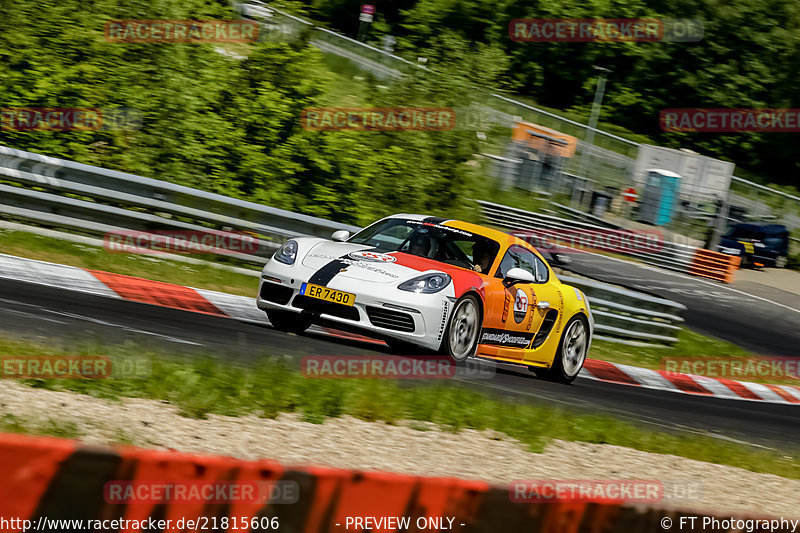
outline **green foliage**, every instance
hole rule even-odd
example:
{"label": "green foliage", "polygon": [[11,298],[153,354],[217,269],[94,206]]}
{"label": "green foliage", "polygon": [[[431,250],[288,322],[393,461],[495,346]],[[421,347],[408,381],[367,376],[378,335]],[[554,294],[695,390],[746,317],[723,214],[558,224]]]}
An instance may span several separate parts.
{"label": "green foliage", "polygon": [[74,422],[50,418],[34,421],[24,420],[19,417],[9,413],[5,413],[0,419],[0,432],[53,436],[71,439],[81,437],[83,433]]}
{"label": "green foliage", "polygon": [[[304,42],[261,42],[244,46],[245,59],[239,60],[223,54],[215,43],[113,43],[104,39],[104,22],[115,19],[183,19],[232,18],[236,15],[223,2],[208,0],[94,0],[90,7],[80,0],[19,0],[0,21],[0,88],[4,107],[56,107],[131,108],[141,112],[142,128],[129,131],[17,132],[0,130],[0,144],[129,172],[340,221],[361,224],[398,211],[444,214],[459,212],[476,181],[476,172],[467,164],[476,149],[474,132],[318,132],[301,129],[301,112],[308,107],[353,105],[335,95],[345,78],[330,71],[320,51]],[[359,106],[441,106],[467,105],[475,99],[475,83],[490,84],[506,67],[500,48],[482,45],[472,50],[456,34],[443,36],[434,43],[440,74],[407,80],[399,86],[379,89],[372,81]],[[455,59],[473,51],[468,68],[452,66]]]}
{"label": "green foliage", "polygon": [[[401,2],[376,2],[380,32],[397,36],[397,52],[411,59],[426,55],[442,36],[453,33],[472,43],[495,47],[508,65],[498,80],[501,87],[533,98],[538,104],[577,112],[586,118],[593,98],[596,77],[592,64],[611,68],[601,119],[652,137],[653,143],[674,147],[685,147],[736,162],[738,166],[769,175],[768,180],[795,184],[800,164],[796,157],[796,141],[793,133],[667,133],[660,131],[659,116],[661,109],[686,107],[779,108],[799,107],[796,79],[800,61],[800,4],[793,0],[758,1],[678,0],[558,0],[549,2],[513,0],[405,0]],[[527,18],[620,18],[701,19],[704,25],[704,39],[695,43],[529,43],[512,41],[507,33],[510,20]],[[312,15],[353,36],[351,19],[357,4],[349,0],[307,0]],[[472,60],[466,53],[460,59],[461,65]],[[478,86],[489,88],[479,79]]]}
{"label": "green foliage", "polygon": [[800,271],[800,254],[794,254],[789,256],[787,266],[787,268],[798,271]]}

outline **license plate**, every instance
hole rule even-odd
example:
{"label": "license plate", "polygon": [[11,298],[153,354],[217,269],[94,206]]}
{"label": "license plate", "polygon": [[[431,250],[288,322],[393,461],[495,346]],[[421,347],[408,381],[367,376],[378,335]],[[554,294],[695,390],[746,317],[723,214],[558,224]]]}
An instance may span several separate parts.
{"label": "license plate", "polygon": [[332,302],[350,306],[354,305],[355,298],[354,294],[341,291],[309,283],[304,283],[301,289],[300,293],[310,297]]}

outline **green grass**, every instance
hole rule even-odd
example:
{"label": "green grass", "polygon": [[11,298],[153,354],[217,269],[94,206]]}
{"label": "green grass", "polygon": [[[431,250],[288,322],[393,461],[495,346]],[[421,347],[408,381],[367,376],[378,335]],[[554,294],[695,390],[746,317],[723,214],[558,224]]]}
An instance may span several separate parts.
{"label": "green grass", "polygon": [[0,252],[7,254],[84,268],[111,272],[200,288],[254,297],[257,288],[258,278],[205,265],[199,265],[170,261],[153,254],[131,254],[111,253],[102,247],[80,244],[20,231],[0,230]]}
{"label": "green grass", "polygon": [[683,328],[677,334],[678,342],[671,346],[655,347],[645,347],[633,346],[601,340],[593,340],[590,354],[591,358],[598,359],[647,368],[662,368],[661,363],[663,358],[715,357],[714,358],[754,357],[756,354],[729,342],[700,334],[689,329]]}
{"label": "green grass", "polygon": [[[0,353],[11,355],[84,355],[102,353],[113,359],[148,356],[152,365],[152,374],[132,379],[74,380],[21,380],[28,386],[52,390],[65,390],[110,399],[134,397],[166,401],[178,407],[183,416],[201,418],[211,413],[236,417],[250,415],[272,418],[281,413],[298,413],[307,422],[322,423],[328,418],[349,415],[362,420],[390,423],[409,421],[412,428],[428,431],[430,422],[447,431],[491,429],[518,440],[532,452],[539,452],[553,439],[624,446],[649,452],[675,455],[793,478],[800,479],[800,457],[696,435],[676,435],[653,431],[607,416],[561,408],[524,404],[518,401],[501,401],[481,392],[450,383],[400,383],[386,380],[346,379],[317,380],[304,378],[301,373],[264,354],[260,362],[252,366],[242,366],[208,356],[183,359],[135,345],[101,348],[95,345],[54,346],[0,337]],[[13,431],[28,431],[19,419],[5,415],[4,428]],[[35,429],[68,436],[71,427],[56,424]],[[120,440],[132,440],[125,433]]]}
{"label": "green grass", "polygon": [[[751,358],[758,360],[767,356],[761,356],[729,342],[704,335],[685,328],[677,333],[678,342],[671,346],[633,346],[594,339],[589,356],[592,358],[640,367],[664,370],[681,369],[683,360],[692,358],[701,359],[720,359]],[[709,374],[709,377],[729,378],[741,381],[800,386],[800,380],[791,375],[783,376],[735,375]],[[676,359],[677,367],[667,367],[662,361],[667,358]],[[718,368],[713,372],[723,372]]]}
{"label": "green grass", "polygon": [[789,268],[793,270],[800,271],[800,254],[794,254],[789,256],[789,261],[787,264],[787,268]]}
{"label": "green grass", "polygon": [[[177,284],[247,296],[254,296],[257,285],[257,278],[202,265],[192,265],[174,262],[149,255],[107,253],[103,248],[79,244],[17,231],[0,231],[0,251],[8,254],[86,268],[107,271]],[[590,354],[592,358],[651,368],[660,368],[663,357],[746,357],[755,355],[733,344],[697,333],[685,328],[678,333],[679,342],[670,347],[636,347],[605,341],[595,341]]]}
{"label": "green grass", "polygon": [[391,82],[384,82],[376,80],[372,75],[358,67],[358,65],[348,59],[329,53],[322,52],[322,61],[326,69],[324,76],[327,82],[325,94],[321,98],[320,102],[321,106],[342,107],[358,107],[367,106],[371,98],[371,94],[377,85],[387,85]]}
{"label": "green grass", "polygon": [[81,437],[83,435],[74,422],[48,418],[46,422],[42,423],[37,423],[22,419],[10,413],[5,413],[0,418],[0,433],[16,433],[33,435],[52,436],[72,439]]}

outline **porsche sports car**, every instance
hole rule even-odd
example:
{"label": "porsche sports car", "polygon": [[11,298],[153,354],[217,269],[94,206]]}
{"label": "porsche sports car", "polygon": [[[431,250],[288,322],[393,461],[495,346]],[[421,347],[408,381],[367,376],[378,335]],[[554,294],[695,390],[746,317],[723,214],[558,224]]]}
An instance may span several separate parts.
{"label": "porsche sports car", "polygon": [[286,242],[267,263],[261,275],[257,303],[276,329],[300,333],[316,322],[384,339],[394,352],[418,353],[421,348],[448,354],[457,361],[475,357],[528,366],[536,374],[556,381],[571,382],[581,369],[590,346],[594,323],[588,301],[579,289],[561,283],[538,252],[526,242],[503,232],[465,222],[421,215],[395,215],[376,222],[352,236],[347,231],[336,231],[329,240],[313,237],[294,238]]}

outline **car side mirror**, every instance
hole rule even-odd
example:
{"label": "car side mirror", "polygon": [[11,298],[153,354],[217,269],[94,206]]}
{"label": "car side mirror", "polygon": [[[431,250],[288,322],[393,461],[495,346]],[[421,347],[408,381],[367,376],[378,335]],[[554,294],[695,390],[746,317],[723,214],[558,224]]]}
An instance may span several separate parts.
{"label": "car side mirror", "polygon": [[331,238],[333,241],[342,242],[346,241],[350,236],[349,232],[345,230],[338,230],[332,233]]}
{"label": "car side mirror", "polygon": [[503,281],[505,285],[510,286],[517,283],[534,283],[535,279],[532,273],[520,268],[511,268],[506,274]]}

